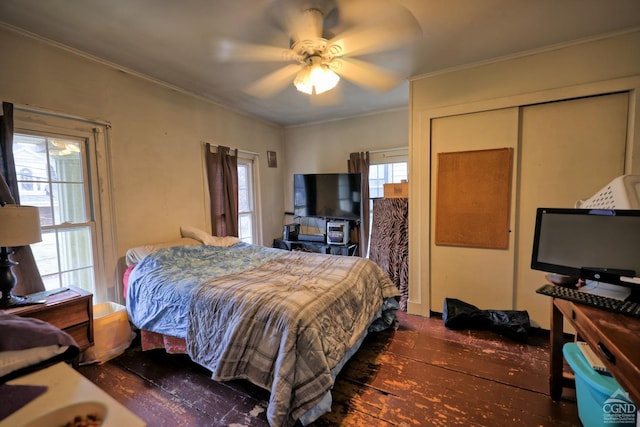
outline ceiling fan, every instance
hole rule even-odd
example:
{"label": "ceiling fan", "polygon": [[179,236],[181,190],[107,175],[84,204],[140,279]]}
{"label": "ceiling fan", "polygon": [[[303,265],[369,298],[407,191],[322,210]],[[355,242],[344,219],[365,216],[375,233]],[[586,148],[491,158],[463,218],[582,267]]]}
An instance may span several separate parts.
{"label": "ceiling fan", "polygon": [[318,95],[335,88],[341,77],[367,89],[383,92],[390,90],[407,77],[408,70],[400,70],[397,63],[375,64],[372,60],[372,54],[409,47],[422,32],[414,16],[396,0],[273,0],[268,15],[287,36],[289,40],[288,48],[220,40],[216,48],[216,59],[223,61],[287,62],[288,63],[253,82],[245,88],[245,92],[258,98],[267,98],[283,90],[292,83],[299,91],[312,95]]}

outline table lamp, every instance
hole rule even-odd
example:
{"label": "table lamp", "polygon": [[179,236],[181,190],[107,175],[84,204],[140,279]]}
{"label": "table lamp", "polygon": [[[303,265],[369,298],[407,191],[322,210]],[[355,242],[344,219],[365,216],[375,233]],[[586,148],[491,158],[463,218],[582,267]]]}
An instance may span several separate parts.
{"label": "table lamp", "polygon": [[11,253],[10,248],[18,247],[27,245],[41,241],[40,221],[38,208],[31,206],[23,206],[11,204],[2,204],[0,207],[0,291],[3,295],[0,299],[0,309],[15,306],[23,305],[27,298],[17,297],[11,293],[17,281],[16,277],[12,270],[12,266],[19,264],[9,258]]}

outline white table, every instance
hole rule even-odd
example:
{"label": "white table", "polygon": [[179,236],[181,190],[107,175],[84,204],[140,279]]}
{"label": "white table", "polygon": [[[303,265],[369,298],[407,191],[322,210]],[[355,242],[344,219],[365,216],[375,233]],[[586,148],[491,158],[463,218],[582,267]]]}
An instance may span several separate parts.
{"label": "white table", "polygon": [[92,401],[102,402],[107,408],[107,414],[102,427],[146,427],[146,423],[94,384],[67,364],[62,362],[50,367],[7,382],[7,384],[18,385],[43,385],[48,387],[47,391],[36,398],[0,422],[0,427],[10,427],[21,426],[43,414],[67,405],[79,402]]}

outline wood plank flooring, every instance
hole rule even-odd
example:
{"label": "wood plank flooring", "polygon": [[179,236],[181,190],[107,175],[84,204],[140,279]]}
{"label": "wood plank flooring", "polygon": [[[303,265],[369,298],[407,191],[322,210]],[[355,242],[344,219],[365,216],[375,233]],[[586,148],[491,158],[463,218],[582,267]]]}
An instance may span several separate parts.
{"label": "wood plank flooring", "polygon": [[[517,343],[487,331],[454,331],[446,329],[439,317],[426,318],[398,312],[399,325],[396,330],[370,335],[339,376],[334,387],[332,411],[313,423],[313,427],[334,426],[380,427],[389,426],[580,426],[574,392],[566,391],[562,401],[554,402],[548,396],[548,375],[549,357],[548,332],[539,330],[532,330],[528,344]],[[265,411],[268,393],[244,381],[220,383],[211,380],[207,370],[193,363],[184,355],[169,355],[160,350],[142,352],[135,342],[123,355],[101,365],[80,366],[80,372],[147,422],[149,426],[268,426]]]}

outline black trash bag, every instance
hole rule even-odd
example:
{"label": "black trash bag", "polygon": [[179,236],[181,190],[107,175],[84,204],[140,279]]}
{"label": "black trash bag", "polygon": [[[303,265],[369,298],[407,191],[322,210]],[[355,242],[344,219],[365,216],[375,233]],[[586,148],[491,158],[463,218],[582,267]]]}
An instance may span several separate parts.
{"label": "black trash bag", "polygon": [[488,324],[487,316],[475,306],[457,299],[445,298],[443,312],[442,316],[445,326],[451,329],[468,329],[479,328],[484,329]]}
{"label": "black trash bag", "polygon": [[490,330],[520,342],[526,342],[528,337],[528,331],[530,327],[530,319],[527,311],[515,310],[480,310],[475,306],[457,299],[451,298],[445,298],[442,317],[446,327],[452,329],[463,329]]}

